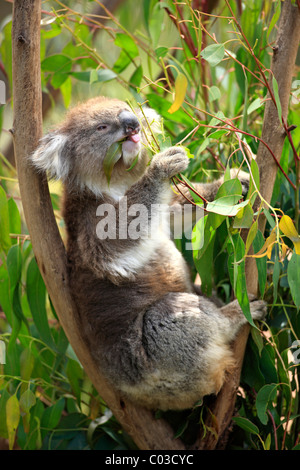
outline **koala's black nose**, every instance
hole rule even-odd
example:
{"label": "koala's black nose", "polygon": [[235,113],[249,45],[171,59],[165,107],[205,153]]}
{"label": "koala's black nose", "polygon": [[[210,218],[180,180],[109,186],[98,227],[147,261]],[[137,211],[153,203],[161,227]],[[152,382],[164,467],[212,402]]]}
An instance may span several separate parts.
{"label": "koala's black nose", "polygon": [[120,122],[124,129],[126,135],[130,135],[138,133],[140,129],[140,124],[138,118],[132,113],[129,111],[125,110],[121,112],[119,116]]}

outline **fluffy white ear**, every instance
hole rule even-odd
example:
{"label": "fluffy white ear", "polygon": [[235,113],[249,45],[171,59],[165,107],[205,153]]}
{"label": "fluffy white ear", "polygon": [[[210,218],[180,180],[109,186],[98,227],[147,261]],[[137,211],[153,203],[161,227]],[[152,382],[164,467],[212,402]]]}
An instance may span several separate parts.
{"label": "fluffy white ear", "polygon": [[55,132],[47,135],[42,138],[37,148],[30,157],[31,161],[36,168],[41,171],[47,172],[49,177],[52,178],[65,180],[69,173],[69,163],[64,152],[65,145],[67,141],[67,136]]}

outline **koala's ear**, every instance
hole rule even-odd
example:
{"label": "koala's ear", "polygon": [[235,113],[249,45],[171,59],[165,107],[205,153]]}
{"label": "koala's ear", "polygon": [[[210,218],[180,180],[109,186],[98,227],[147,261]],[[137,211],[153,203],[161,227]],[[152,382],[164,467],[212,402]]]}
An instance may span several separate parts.
{"label": "koala's ear", "polygon": [[53,132],[45,136],[40,140],[39,145],[30,157],[31,161],[36,168],[41,171],[47,172],[47,173],[50,178],[65,180],[69,173],[69,163],[66,157],[66,144],[68,139],[66,135],[57,132]]}

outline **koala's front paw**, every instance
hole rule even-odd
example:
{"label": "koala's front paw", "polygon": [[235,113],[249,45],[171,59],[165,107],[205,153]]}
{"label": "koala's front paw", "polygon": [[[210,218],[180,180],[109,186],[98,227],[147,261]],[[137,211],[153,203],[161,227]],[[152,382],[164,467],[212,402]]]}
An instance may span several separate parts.
{"label": "koala's front paw", "polygon": [[152,168],[159,172],[159,176],[163,178],[170,178],[186,169],[189,163],[189,160],[183,148],[173,146],[165,151],[154,156],[151,163]]}

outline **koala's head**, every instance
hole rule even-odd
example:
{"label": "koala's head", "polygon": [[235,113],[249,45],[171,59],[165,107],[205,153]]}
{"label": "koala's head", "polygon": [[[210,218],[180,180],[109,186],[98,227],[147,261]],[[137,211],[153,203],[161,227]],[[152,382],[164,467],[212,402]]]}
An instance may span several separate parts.
{"label": "koala's head", "polygon": [[[140,121],[127,104],[119,100],[101,97],[90,100],[72,109],[68,114],[64,122],[56,129],[42,138],[40,144],[31,157],[32,162],[36,168],[47,172],[50,178],[60,179],[72,189],[81,189],[88,188],[97,194],[108,193],[113,196],[119,197],[144,173],[148,160],[148,156],[144,149],[141,132],[141,125]],[[103,162],[111,146],[119,141],[122,155],[113,168],[109,186],[103,168]],[[151,109],[152,121],[159,118],[154,116]],[[128,171],[131,165],[137,159],[136,164]]]}

